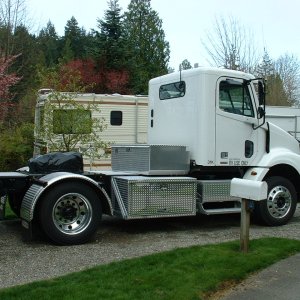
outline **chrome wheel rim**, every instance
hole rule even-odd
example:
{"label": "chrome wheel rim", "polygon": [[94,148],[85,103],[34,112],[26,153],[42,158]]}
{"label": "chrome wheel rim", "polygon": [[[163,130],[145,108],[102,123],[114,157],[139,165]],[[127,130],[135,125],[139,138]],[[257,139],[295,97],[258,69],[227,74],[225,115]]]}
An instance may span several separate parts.
{"label": "chrome wheel rim", "polygon": [[267,200],[267,206],[268,210],[273,217],[278,218],[284,218],[289,212],[291,208],[292,201],[292,197],[289,191],[286,187],[282,186],[276,186],[270,190]]}
{"label": "chrome wheel rim", "polygon": [[78,234],[85,230],[90,223],[92,218],[92,208],[87,198],[80,194],[76,193],[68,193],[59,198],[54,205],[52,215],[54,223],[58,230],[65,234],[73,235]]}

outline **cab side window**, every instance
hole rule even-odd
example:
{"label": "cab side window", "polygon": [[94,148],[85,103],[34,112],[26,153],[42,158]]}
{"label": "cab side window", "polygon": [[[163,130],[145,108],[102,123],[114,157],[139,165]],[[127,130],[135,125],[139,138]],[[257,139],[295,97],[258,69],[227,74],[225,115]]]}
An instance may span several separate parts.
{"label": "cab side window", "polygon": [[184,97],[186,90],[186,85],[184,81],[178,81],[180,82],[176,82],[160,86],[159,92],[159,96],[160,100],[165,100],[177,98]]}
{"label": "cab side window", "polygon": [[242,82],[230,79],[220,81],[219,90],[219,108],[224,111],[230,113],[242,115],[250,117],[254,117],[254,112],[249,91],[248,85],[242,83]]}

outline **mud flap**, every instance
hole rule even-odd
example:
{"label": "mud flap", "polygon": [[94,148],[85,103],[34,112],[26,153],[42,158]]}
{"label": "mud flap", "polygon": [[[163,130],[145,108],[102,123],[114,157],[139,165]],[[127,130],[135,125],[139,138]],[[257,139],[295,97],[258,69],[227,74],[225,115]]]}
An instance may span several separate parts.
{"label": "mud flap", "polygon": [[24,242],[28,242],[33,240],[33,233],[32,226],[32,222],[29,222],[23,219],[21,220],[22,230],[22,239]]}

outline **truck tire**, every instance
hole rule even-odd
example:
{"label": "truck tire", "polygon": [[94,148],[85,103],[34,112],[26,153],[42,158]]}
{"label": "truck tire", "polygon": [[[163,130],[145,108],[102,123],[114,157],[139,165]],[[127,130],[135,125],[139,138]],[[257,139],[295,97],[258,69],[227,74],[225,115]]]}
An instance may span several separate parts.
{"label": "truck tire", "polygon": [[95,191],[86,184],[77,182],[70,182],[66,183],[62,183],[52,188],[43,198],[39,208],[39,220],[42,228],[46,235],[56,244],[63,245],[81,244],[90,240],[96,231],[100,222],[102,213],[101,204],[100,200]]}
{"label": "truck tire", "polygon": [[268,195],[266,200],[261,201],[256,204],[255,211],[256,215],[260,221],[267,225],[272,226],[278,226],[286,224],[293,216],[296,208],[297,202],[297,194],[295,189],[293,185],[290,181],[285,178],[278,176],[274,176],[266,179],[268,186]]}

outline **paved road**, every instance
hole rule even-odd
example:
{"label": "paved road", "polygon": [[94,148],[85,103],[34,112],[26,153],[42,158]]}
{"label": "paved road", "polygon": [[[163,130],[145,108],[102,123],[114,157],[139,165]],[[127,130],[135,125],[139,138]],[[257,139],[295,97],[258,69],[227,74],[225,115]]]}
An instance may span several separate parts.
{"label": "paved road", "polygon": [[251,276],[239,285],[229,291],[222,297],[218,299],[221,300],[272,300],[300,300],[300,253],[278,262],[262,271],[257,274]]}

